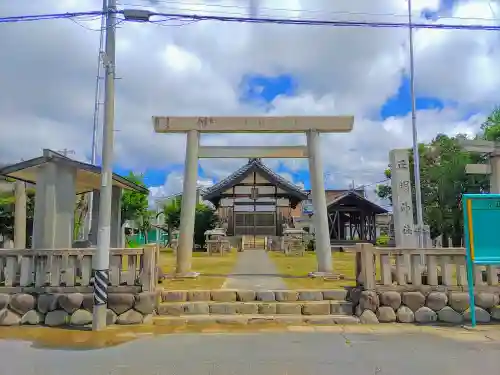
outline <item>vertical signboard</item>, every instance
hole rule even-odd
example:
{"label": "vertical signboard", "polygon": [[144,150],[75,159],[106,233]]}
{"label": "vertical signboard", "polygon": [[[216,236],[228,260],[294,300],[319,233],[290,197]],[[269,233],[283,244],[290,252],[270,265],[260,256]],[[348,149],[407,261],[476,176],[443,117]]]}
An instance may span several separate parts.
{"label": "vertical signboard", "polygon": [[409,153],[407,149],[398,149],[390,151],[390,160],[391,176],[392,198],[394,228],[395,242],[397,247],[412,248],[416,248],[416,237],[414,233],[414,222],[413,211],[412,192],[410,176]]}
{"label": "vertical signboard", "polygon": [[476,323],[474,286],[473,269],[473,265],[500,265],[500,237],[498,234],[498,224],[500,221],[500,194],[464,194],[462,199],[464,219],[464,225],[467,268],[467,274],[469,293],[470,311],[472,326],[475,327]]}

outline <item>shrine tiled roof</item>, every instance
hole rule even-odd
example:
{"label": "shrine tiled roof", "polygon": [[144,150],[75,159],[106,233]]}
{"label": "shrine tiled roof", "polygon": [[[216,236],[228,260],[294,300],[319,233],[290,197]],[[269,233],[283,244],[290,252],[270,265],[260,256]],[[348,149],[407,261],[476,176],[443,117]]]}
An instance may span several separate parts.
{"label": "shrine tiled roof", "polygon": [[287,180],[270,169],[270,168],[263,164],[260,158],[252,158],[243,166],[229,176],[209,188],[205,189],[203,197],[206,201],[217,197],[224,191],[239,183],[251,173],[254,172],[259,172],[264,177],[268,179],[271,183],[275,184],[295,198],[299,200],[303,200],[307,199],[307,194],[303,189]]}
{"label": "shrine tiled roof", "polygon": [[342,202],[349,198],[355,200],[358,204],[362,204],[370,208],[370,210],[376,214],[381,214],[389,212],[386,209],[367,199],[362,195],[355,191],[350,190],[336,196],[332,199],[327,202],[327,209],[334,209],[335,206],[342,205]]}

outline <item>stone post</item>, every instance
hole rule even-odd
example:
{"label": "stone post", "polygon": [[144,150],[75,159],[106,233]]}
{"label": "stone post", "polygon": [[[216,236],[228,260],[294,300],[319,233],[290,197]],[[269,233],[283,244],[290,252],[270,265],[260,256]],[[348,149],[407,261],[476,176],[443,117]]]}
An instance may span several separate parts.
{"label": "stone post", "polygon": [[97,244],[98,219],[99,211],[100,194],[99,190],[93,190],[92,194],[93,198],[93,203],[91,209],[92,209],[89,215],[91,215],[91,225],[89,231],[88,239],[92,245],[92,246],[96,246]]}
{"label": "stone post", "polygon": [[331,274],[333,271],[329,230],[323,172],[323,165],[321,157],[320,144],[320,134],[314,130],[308,130],[307,135],[308,156],[311,187],[311,192],[314,210],[313,220],[314,222],[316,247],[317,267],[318,274]]}
{"label": "stone post", "polygon": [[[112,194],[111,220],[110,235],[110,248],[122,248],[125,246],[124,242],[123,227],[121,221],[121,203],[122,189],[113,185]],[[92,205],[91,219],[91,226],[89,236],[89,240],[93,246],[97,245],[98,218],[99,214],[100,191],[95,189],[93,192],[94,201]]]}
{"label": "stone post", "polygon": [[187,131],[186,153],[181,211],[178,246],[176,260],[176,274],[181,277],[196,277],[198,274],[191,271],[191,266],[195,218],[195,213],[197,201],[198,158],[199,150],[199,133],[196,129]]}
{"label": "stone post", "polygon": [[110,248],[122,248],[124,247],[122,231],[121,214],[121,206],[122,188],[113,185],[112,192],[111,217],[110,240]]}
{"label": "stone post", "polygon": [[500,151],[496,151],[490,155],[490,161],[491,171],[490,180],[490,193],[496,194],[500,194]]}
{"label": "stone post", "polygon": [[14,224],[14,247],[17,249],[26,249],[26,214],[27,205],[26,184],[21,181],[15,181],[15,201]]}
{"label": "stone post", "polygon": [[[395,239],[396,247],[409,248],[415,249],[417,245],[415,233],[413,211],[412,190],[410,176],[409,153],[407,149],[399,149],[390,151],[390,155],[392,199]],[[404,261],[406,268],[406,273],[409,281],[411,282],[410,267],[411,260],[409,255],[404,255]]]}
{"label": "stone post", "polygon": [[69,167],[59,165],[53,162],[49,162],[44,165],[39,167],[37,171],[33,239],[33,249],[67,249],[72,247],[73,237],[75,198],[76,193],[75,189],[76,171]]}

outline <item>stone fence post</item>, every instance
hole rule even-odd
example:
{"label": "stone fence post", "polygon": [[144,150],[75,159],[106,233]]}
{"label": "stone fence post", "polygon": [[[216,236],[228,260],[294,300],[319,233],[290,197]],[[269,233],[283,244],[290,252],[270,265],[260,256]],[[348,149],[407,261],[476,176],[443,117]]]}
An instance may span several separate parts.
{"label": "stone fence post", "polygon": [[157,256],[156,245],[144,246],[143,264],[141,266],[141,277],[142,291],[154,291],[156,288],[157,277],[158,278],[157,272],[159,265],[159,260]]}
{"label": "stone fence post", "polygon": [[370,290],[375,289],[376,284],[375,269],[374,248],[373,244],[367,243],[358,243],[356,246],[356,282],[362,284],[366,290]]}

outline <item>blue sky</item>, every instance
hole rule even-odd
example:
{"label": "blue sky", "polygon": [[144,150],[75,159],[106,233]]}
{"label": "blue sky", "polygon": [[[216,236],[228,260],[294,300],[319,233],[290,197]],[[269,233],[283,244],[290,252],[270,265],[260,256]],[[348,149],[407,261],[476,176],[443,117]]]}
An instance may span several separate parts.
{"label": "blue sky", "polygon": [[[240,87],[241,91],[240,100],[262,106],[270,106],[270,103],[277,97],[281,95],[286,95],[293,96],[300,87],[298,82],[290,75],[283,75],[270,77],[257,75],[255,76],[248,76],[243,79]],[[383,120],[390,117],[402,117],[407,115],[411,110],[411,101],[409,81],[407,77],[403,77],[398,92],[385,103],[380,109],[378,117]],[[182,165],[174,165],[163,170],[147,170],[144,175],[146,186],[159,186],[164,184],[167,174],[174,171],[182,171]],[[417,110],[432,109],[442,109],[445,104],[437,98],[429,97],[417,97],[416,104]],[[295,181],[305,181],[306,188],[308,188],[308,175],[307,171],[292,172],[280,165],[278,172],[285,172],[293,176]],[[120,174],[126,175],[130,172],[121,168],[116,168],[115,171]],[[200,177],[208,177],[200,167],[199,173]]]}
{"label": "blue sky", "polygon": [[[275,76],[249,75],[243,78],[240,87],[240,100],[249,103],[266,108],[270,108],[272,101],[277,97],[281,95],[293,96],[300,88],[300,83],[296,81],[293,76],[284,74],[284,75]],[[411,112],[411,105],[410,86],[408,77],[403,77],[401,81],[400,86],[396,94],[388,100],[380,109],[377,118],[383,120],[392,117],[403,117]],[[144,175],[145,182],[147,186],[159,186],[164,184],[166,177],[170,172],[182,170],[182,165],[172,165],[171,167],[161,170],[147,170]],[[442,109],[446,106],[452,106],[454,103],[444,103],[439,98],[431,97],[416,97],[416,110],[435,109]],[[429,19],[437,19],[440,15],[445,16],[452,10],[455,0],[440,0],[440,5],[438,11],[423,11],[424,16]],[[295,181],[305,181],[305,187],[309,188],[307,171],[292,172],[280,165],[278,172],[285,172],[292,176]],[[116,168],[115,172],[126,175],[130,172],[121,168]],[[199,172],[200,177],[204,178],[208,177],[200,167]]]}

